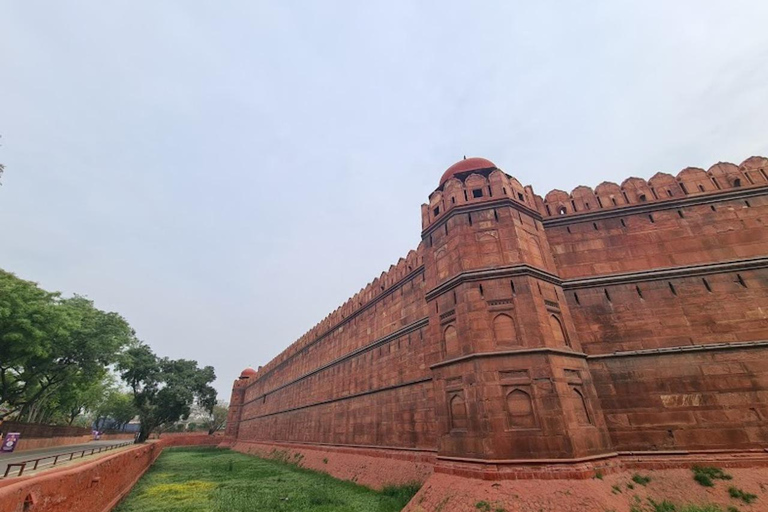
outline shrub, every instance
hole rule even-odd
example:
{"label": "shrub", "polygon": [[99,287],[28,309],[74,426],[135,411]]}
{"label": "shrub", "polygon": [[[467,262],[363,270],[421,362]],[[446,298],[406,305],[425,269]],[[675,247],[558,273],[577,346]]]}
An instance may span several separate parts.
{"label": "shrub", "polygon": [[715,483],[712,481],[716,479],[725,480],[731,480],[732,476],[726,473],[721,469],[716,467],[700,466],[694,466],[691,468],[694,475],[694,480],[704,487],[713,487]]}
{"label": "shrub", "polygon": [[632,477],[632,481],[638,484],[645,486],[652,480],[649,476],[644,476],[637,473],[635,473]]}
{"label": "shrub", "polygon": [[757,495],[745,492],[738,488],[732,486],[728,489],[730,497],[742,500],[744,503],[749,504],[757,499]]}

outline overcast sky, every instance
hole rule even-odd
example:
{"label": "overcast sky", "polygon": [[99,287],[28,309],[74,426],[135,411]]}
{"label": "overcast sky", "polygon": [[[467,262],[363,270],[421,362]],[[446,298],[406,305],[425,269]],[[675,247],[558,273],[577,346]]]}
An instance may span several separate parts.
{"label": "overcast sky", "polygon": [[446,168],[464,155],[486,157],[540,193],[667,171],[768,154],[768,3],[764,1],[437,2],[71,1],[4,0],[0,2],[0,161],[8,166],[0,188],[0,267],[48,288],[90,296],[100,308],[121,312],[159,355],[190,358],[216,367],[219,395],[228,400],[231,382],[245,366],[265,363],[420,242],[420,208]]}

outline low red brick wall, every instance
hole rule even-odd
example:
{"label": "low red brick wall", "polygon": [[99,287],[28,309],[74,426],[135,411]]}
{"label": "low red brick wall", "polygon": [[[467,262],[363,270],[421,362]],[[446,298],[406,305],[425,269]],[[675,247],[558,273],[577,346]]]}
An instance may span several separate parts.
{"label": "low red brick wall", "polygon": [[[94,439],[90,433],[89,435],[66,437],[36,438],[21,438],[16,447],[15,452],[39,449],[44,448],[73,445],[87,443]],[[133,433],[124,433],[122,434],[110,434],[101,436],[101,440],[126,440],[135,438]]]}
{"label": "low red brick wall", "polygon": [[[75,512],[108,512],[123,498],[159,455],[164,447],[187,445],[217,445],[222,439],[218,437],[203,435],[179,435],[136,446],[105,457],[88,462],[45,472],[38,475],[9,480],[4,487],[0,487],[0,512]],[[31,499],[33,503],[31,507],[25,508],[24,501]]]}

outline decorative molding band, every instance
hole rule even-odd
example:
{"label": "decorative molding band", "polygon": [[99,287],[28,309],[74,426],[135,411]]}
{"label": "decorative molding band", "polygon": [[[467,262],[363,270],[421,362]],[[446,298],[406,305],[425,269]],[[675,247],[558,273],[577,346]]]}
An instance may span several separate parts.
{"label": "decorative molding band", "polygon": [[768,268],[768,257],[757,257],[748,259],[674,267],[668,267],[644,271],[621,273],[578,279],[571,279],[562,281],[563,290],[568,290],[615,285],[639,282],[694,277],[720,273],[752,270]]}
{"label": "decorative molding band", "polygon": [[424,272],[424,265],[422,264],[377,296],[345,318],[335,324],[329,328],[323,333],[296,352],[289,356],[274,367],[257,376],[255,380],[248,385],[249,387],[263,378],[265,378],[278,369],[282,367],[294,358],[309,348],[322,340],[333,332],[376,304],[383,299],[419,275]]}
{"label": "decorative molding band", "polygon": [[378,339],[364,346],[354,350],[342,356],[308,372],[286,383],[276,387],[250,400],[243,402],[243,405],[262,399],[266,396],[297,383],[311,376],[321,372],[354,357],[392,341],[400,337],[415,331],[427,325],[429,321],[427,316],[396,331]]}
{"label": "decorative molding band", "polygon": [[465,282],[519,276],[531,276],[556,285],[561,285],[562,281],[559,277],[544,270],[525,264],[515,265],[485,269],[466,271],[460,273],[429,291],[426,292],[425,299],[429,301]]}
{"label": "decorative molding band", "polygon": [[768,340],[759,340],[761,341],[704,344],[653,349],[646,349],[631,351],[616,352],[608,354],[587,355],[588,360],[630,357],[682,354],[683,353],[749,349],[756,348],[764,348],[768,347]]}
{"label": "decorative molding band", "polygon": [[342,401],[393,390],[397,389],[421,384],[433,381],[433,378],[429,377],[383,387],[341,397],[325,400],[305,405],[265,414],[253,416],[248,418],[241,419],[241,423],[247,421],[269,417],[300,410]]}
{"label": "decorative molding band", "polygon": [[657,211],[709,204],[748,198],[768,194],[768,186],[759,186],[761,187],[748,188],[725,191],[702,195],[669,200],[660,200],[639,204],[622,206],[605,210],[597,210],[554,217],[544,217],[542,221],[546,228],[623,216],[650,213]]}
{"label": "decorative molding band", "polygon": [[479,202],[474,204],[468,204],[456,206],[448,210],[437,219],[429,226],[422,231],[422,241],[435,231],[449,219],[455,216],[507,206],[526,214],[539,221],[544,221],[541,213],[527,205],[508,197],[504,197],[496,200]]}
{"label": "decorative molding band", "polygon": [[483,352],[467,355],[444,361],[431,365],[429,369],[434,369],[449,365],[476,359],[481,358],[487,358],[509,356],[514,356],[534,354],[547,354],[560,355],[585,359],[588,358],[587,354],[564,349],[545,347],[539,348],[525,348],[514,350],[510,350],[487,352]]}

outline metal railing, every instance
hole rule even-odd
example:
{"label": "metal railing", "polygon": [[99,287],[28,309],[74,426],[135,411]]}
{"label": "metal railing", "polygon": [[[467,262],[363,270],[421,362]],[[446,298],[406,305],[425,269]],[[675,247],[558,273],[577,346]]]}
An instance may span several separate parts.
{"label": "metal railing", "polygon": [[[21,476],[29,464],[33,464],[31,470],[33,471],[38,469],[38,467],[50,465],[55,466],[58,462],[71,461],[74,459],[76,454],[80,454],[78,458],[85,458],[87,451],[89,456],[132,444],[134,444],[134,440],[120,443],[91,448],[87,448],[80,450],[36,458],[14,463],[9,463],[2,478],[7,478],[10,472],[12,467],[18,467],[18,473],[12,476]],[[53,462],[48,462],[41,465],[40,462],[50,458]]]}

